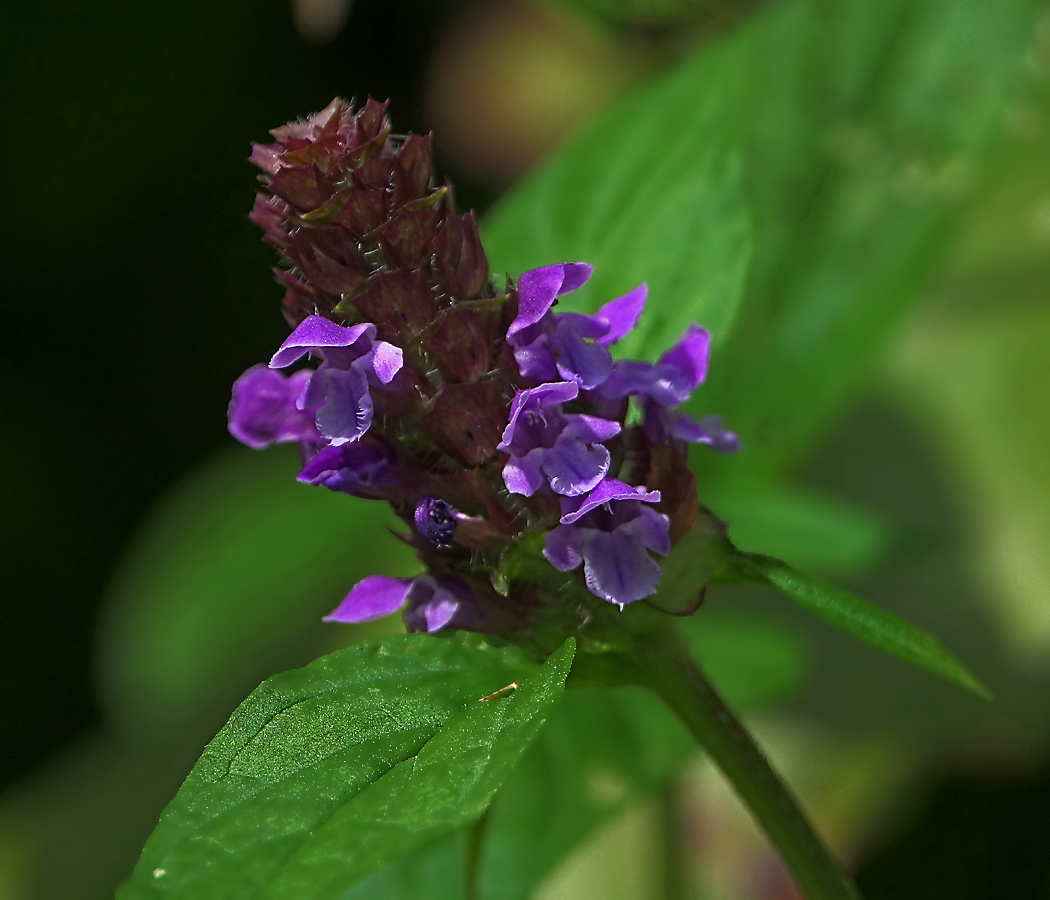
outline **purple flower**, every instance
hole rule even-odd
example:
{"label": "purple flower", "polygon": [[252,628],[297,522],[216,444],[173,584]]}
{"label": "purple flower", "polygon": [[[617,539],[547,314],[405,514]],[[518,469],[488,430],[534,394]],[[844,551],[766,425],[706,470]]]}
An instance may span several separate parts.
{"label": "purple flower", "polygon": [[414,519],[418,533],[433,546],[444,549],[449,546],[458,525],[456,511],[445,501],[429,495],[420,499],[414,513]]}
{"label": "purple flower", "polygon": [[412,579],[401,579],[376,575],[367,577],[354,586],[339,606],[322,620],[326,622],[357,623],[369,621],[389,615],[407,605],[405,621],[410,631],[436,632],[450,624],[457,613],[474,599],[468,587],[454,579],[422,575]]}
{"label": "purple flower", "polygon": [[314,425],[313,416],[298,409],[296,405],[312,375],[311,370],[302,370],[287,377],[262,365],[250,367],[234,384],[228,411],[228,427],[231,434],[244,444],[255,449],[262,449],[272,444],[299,441],[319,441],[320,437]]}
{"label": "purple flower", "polygon": [[708,416],[697,420],[687,412],[661,407],[650,400],[643,401],[644,417],[642,427],[647,439],[653,444],[660,444],[670,439],[706,444],[719,452],[727,453],[737,451],[740,446],[739,437],[734,433],[724,428],[722,416]]}
{"label": "purple flower", "polygon": [[654,364],[635,361],[622,361],[615,364],[612,373],[599,387],[597,393],[605,398],[616,399],[634,395],[640,398],[644,415],[642,428],[651,443],[660,444],[669,439],[708,444],[720,452],[733,452],[739,448],[738,436],[724,428],[721,417],[706,417],[698,422],[689,414],[674,407],[688,400],[692,392],[704,381],[707,372],[710,348],[710,333],[692,323],[678,342]]}
{"label": "purple flower", "polygon": [[662,356],[656,364],[634,361],[617,362],[612,373],[601,387],[600,393],[606,396],[619,397],[630,395],[644,395],[662,407],[670,407],[685,402],[706,377],[710,345],[710,334],[704,329],[692,323],[674,346]]}
{"label": "purple flower", "polygon": [[317,352],[325,360],[311,378],[297,405],[298,409],[314,411],[317,429],[335,446],[358,440],[369,428],[374,410],[369,386],[389,384],[402,368],[402,349],[386,342],[375,340],[376,328],[371,322],[348,327],[341,326],[321,316],[313,315],[306,318],[283,343],[270,362],[270,368],[284,368],[310,352]]}
{"label": "purple flower", "polygon": [[367,498],[377,498],[386,490],[397,483],[397,472],[393,454],[382,444],[359,442],[327,446],[318,451],[306,464],[297,477],[298,481],[308,484],[325,486],[331,490]]}
{"label": "purple flower", "polygon": [[584,563],[586,585],[591,593],[621,607],[654,593],[660,578],[660,568],[648,551],[664,555],[670,552],[669,518],[642,504],[660,502],[660,491],[648,491],[644,486],[634,487],[617,480],[606,478],[587,497],[563,499],[561,523],[548,533],[543,554],[558,571],[569,571]]}
{"label": "purple flower", "polygon": [[508,339],[523,329],[540,321],[555,302],[557,297],[575,290],[585,284],[592,274],[593,266],[586,263],[562,263],[524,272],[518,282],[518,314],[509,327],[507,333]]}
{"label": "purple flower", "polygon": [[558,296],[584,284],[590,274],[590,268],[577,263],[548,267],[524,273],[519,283],[519,314],[506,332],[522,377],[538,383],[560,380],[575,381],[589,391],[608,379],[614,367],[608,346],[629,332],[638,320],[647,297],[647,286],[643,283],[629,293],[606,304],[593,316],[574,313],[556,314],[549,312]]}
{"label": "purple flower", "polygon": [[575,496],[586,493],[596,486],[607,473],[610,463],[610,453],[601,443],[621,432],[619,423],[584,414],[564,414],[560,405],[579,396],[579,385],[574,382],[559,382],[518,391],[512,404],[509,423],[497,448],[511,455],[503,470],[504,482],[511,493],[531,496],[547,481],[554,492],[566,496]]}

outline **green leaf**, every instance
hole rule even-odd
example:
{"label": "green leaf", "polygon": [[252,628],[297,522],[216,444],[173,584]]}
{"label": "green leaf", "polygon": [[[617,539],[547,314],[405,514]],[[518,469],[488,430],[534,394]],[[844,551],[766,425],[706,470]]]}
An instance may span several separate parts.
{"label": "green leaf", "polygon": [[111,584],[100,640],[101,690],[110,714],[127,730],[165,735],[184,731],[202,718],[214,727],[265,676],[309,659],[323,639],[320,617],[332,609],[358,579],[370,574],[412,575],[419,568],[410,550],[387,532],[399,522],[384,503],[363,500],[295,482],[299,462],[296,448],[282,447],[260,452],[237,449],[223,454],[183,480],[153,511],[132,542]]}
{"label": "green leaf", "polygon": [[[331,897],[393,859],[468,824],[485,810],[493,794],[533,738],[563,688],[575,647],[571,639],[539,669],[518,650],[497,650],[478,640],[407,635],[367,642],[266,681],[241,705],[207,749],[164,814],[120,898],[294,898],[300,900]],[[518,688],[478,702],[515,682]]]}
{"label": "green leaf", "polygon": [[813,576],[804,574],[773,558],[742,553],[736,560],[744,575],[775,588],[792,599],[802,607],[827,623],[874,647],[927,670],[985,699],[991,699],[990,694],[956,659],[931,636],[888,611],[845,590]]}
{"label": "green leaf", "polygon": [[483,221],[483,239],[493,270],[518,274],[527,269],[560,261],[585,260],[596,265],[590,284],[562,299],[558,309],[588,311],[646,281],[651,300],[636,332],[619,344],[623,355],[654,356],[668,347],[693,320],[704,324],[718,340],[729,331],[743,291],[751,249],[751,229],[738,139],[743,86],[747,83],[744,60],[729,44],[696,51],[669,73],[613,103],[602,116],[521,183]]}

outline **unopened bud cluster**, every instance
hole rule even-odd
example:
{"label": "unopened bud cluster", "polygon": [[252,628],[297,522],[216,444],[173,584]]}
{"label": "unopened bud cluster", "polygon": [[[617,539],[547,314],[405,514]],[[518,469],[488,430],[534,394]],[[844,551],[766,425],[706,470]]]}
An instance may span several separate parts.
{"label": "unopened bud cluster", "polygon": [[[679,407],[705,378],[709,349],[708,332],[694,325],[655,364],[613,359],[609,349],[635,326],[646,300],[645,284],[588,315],[553,312],[557,298],[582,286],[592,274],[587,263],[555,264],[524,273],[498,290],[492,280],[473,216],[453,213],[451,190],[434,182],[430,137],[393,138],[384,105],[370,100],[358,111],[338,98],[314,117],[273,130],[275,143],[255,146],[251,159],[264,173],[251,217],[283,259],[276,276],[286,289],[282,309],[293,331],[266,366],[251,367],[235,384],[228,417],[232,434],[251,448],[298,441],[305,462],[298,480],[361,497],[388,501],[403,523],[427,573],[411,580],[372,576],[357,584],[327,620],[358,623],[403,609],[410,630],[466,629],[496,634],[511,634],[552,616],[588,617],[582,594],[622,606],[653,594],[661,576],[658,560],[695,522],[700,508],[685,452],[688,441],[732,451],[738,442],[715,418],[697,421]],[[546,558],[541,569],[520,563],[533,546]],[[583,585],[590,594],[550,587]]]}

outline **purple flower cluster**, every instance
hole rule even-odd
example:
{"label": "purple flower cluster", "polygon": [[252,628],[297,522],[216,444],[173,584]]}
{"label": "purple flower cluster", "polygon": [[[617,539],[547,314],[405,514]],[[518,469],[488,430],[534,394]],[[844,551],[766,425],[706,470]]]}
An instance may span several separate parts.
{"label": "purple flower cluster", "polygon": [[[707,376],[709,333],[694,325],[654,364],[613,358],[612,347],[638,323],[648,294],[645,283],[590,315],[553,312],[558,298],[585,285],[593,270],[585,263],[554,264],[527,272],[501,292],[492,283],[472,218],[453,214],[445,190],[433,185],[428,139],[391,140],[382,107],[371,101],[357,113],[341,101],[335,102],[311,120],[273,131],[278,143],[256,148],[253,158],[267,174],[253,217],[284,257],[285,310],[295,329],[266,366],[253,366],[235,383],[228,417],[231,434],[252,448],[296,441],[305,461],[298,480],[363,497],[386,499],[404,523],[427,573],[410,580],[371,576],[357,584],[326,621],[362,622],[402,609],[409,629],[431,631],[453,628],[512,634],[548,614],[564,594],[518,569],[504,571],[504,562],[525,537],[540,532],[550,575],[620,607],[654,594],[661,574],[658,560],[696,521],[699,506],[686,455],[686,443],[705,443],[722,452],[737,449],[737,438],[716,418],[696,419],[680,408]],[[385,173],[402,194],[376,193],[376,172]],[[285,376],[281,371],[306,357],[318,363]]]}

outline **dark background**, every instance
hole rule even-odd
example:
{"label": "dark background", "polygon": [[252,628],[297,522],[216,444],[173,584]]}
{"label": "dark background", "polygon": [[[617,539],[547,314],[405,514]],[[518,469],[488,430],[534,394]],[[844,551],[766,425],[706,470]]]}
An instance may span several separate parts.
{"label": "dark background", "polygon": [[422,86],[430,51],[456,4],[359,2],[352,25],[325,46],[307,45],[296,32],[285,2],[59,3],[14,4],[5,13],[3,141],[5,314],[6,454],[3,627],[0,631],[0,678],[7,688],[0,728],[0,783],[11,783],[99,719],[92,695],[92,637],[103,589],[124,545],[149,505],[188,470],[230,443],[224,421],[230,383],[284,337],[278,290],[268,271],[275,261],[246,217],[254,195],[254,169],[246,163],[252,140],[267,140],[266,129],[323,106],[334,96],[390,98],[399,128],[423,131]]}

